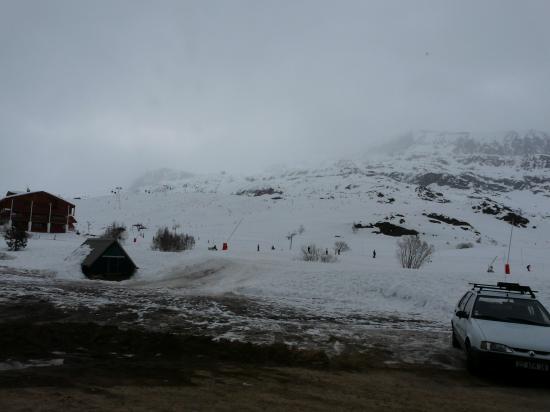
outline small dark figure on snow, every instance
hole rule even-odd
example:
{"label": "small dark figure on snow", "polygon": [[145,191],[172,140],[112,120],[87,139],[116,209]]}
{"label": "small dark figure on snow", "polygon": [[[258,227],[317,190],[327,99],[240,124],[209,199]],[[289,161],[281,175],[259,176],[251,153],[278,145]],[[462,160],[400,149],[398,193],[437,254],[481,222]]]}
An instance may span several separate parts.
{"label": "small dark figure on snow", "polygon": [[339,248],[337,251],[337,255],[340,255],[341,250]]}
{"label": "small dark figure on snow", "polygon": [[275,246],[273,245],[272,244],[271,250],[275,250]]}
{"label": "small dark figure on snow", "polygon": [[311,248],[309,245],[307,249],[309,255],[310,252],[311,254]]}
{"label": "small dark figure on snow", "polygon": [[526,267],[527,271],[530,272],[531,270],[531,266],[529,263]]}
{"label": "small dark figure on snow", "polygon": [[325,254],[328,255],[328,249],[327,247]]}
{"label": "small dark figure on snow", "polygon": [[376,250],[373,250],[373,255],[372,256],[374,260],[376,257]]}
{"label": "small dark figure on snow", "polygon": [[494,273],[494,270],[493,265],[489,265],[489,266],[487,270],[488,273]]}
{"label": "small dark figure on snow", "polygon": [[257,248],[258,253],[260,250],[260,246],[258,243]]}

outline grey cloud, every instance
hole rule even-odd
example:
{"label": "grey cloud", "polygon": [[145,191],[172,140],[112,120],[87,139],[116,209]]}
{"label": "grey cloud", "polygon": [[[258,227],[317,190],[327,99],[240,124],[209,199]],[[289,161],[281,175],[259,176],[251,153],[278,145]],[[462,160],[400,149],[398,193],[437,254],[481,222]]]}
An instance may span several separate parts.
{"label": "grey cloud", "polygon": [[550,130],[548,114],[550,99],[550,31],[547,21],[550,5],[547,1],[289,1],[37,1],[0,0],[0,190],[31,185],[62,192],[96,191],[127,181],[145,169],[167,166],[197,172],[227,169],[247,172],[283,162],[296,163],[305,159],[342,156],[412,129],[493,130],[532,128]]}

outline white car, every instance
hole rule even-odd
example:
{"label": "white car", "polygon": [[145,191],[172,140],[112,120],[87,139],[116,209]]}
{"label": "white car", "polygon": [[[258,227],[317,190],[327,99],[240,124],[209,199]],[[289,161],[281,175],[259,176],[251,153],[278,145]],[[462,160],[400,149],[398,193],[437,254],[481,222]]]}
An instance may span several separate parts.
{"label": "white car", "polygon": [[513,283],[500,282],[496,285],[475,284],[459,301],[452,320],[452,342],[454,347],[461,348],[466,352],[468,369],[472,372],[477,372],[481,369],[503,366],[546,372],[550,372],[550,314],[536,298],[535,293],[529,287]]}

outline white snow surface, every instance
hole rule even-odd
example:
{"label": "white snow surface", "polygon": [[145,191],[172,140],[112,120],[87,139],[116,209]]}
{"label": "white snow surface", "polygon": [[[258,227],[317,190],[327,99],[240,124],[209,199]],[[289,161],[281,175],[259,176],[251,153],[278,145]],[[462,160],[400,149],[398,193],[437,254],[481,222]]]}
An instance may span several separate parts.
{"label": "white snow surface", "polygon": [[[452,203],[442,204],[419,199],[412,186],[376,177],[309,171],[284,172],[282,177],[237,178],[225,175],[186,177],[179,183],[173,180],[169,189],[161,182],[158,190],[123,192],[120,201],[112,196],[75,199],[79,231],[98,235],[112,221],[122,222],[128,227],[129,237],[123,245],[139,268],[134,278],[121,283],[124,287],[166,289],[174,293],[201,295],[236,294],[291,306],[321,314],[326,313],[348,316],[371,314],[425,320],[442,325],[448,325],[455,304],[472,282],[492,283],[506,281],[527,284],[539,291],[539,299],[550,308],[550,281],[549,226],[545,216],[550,206],[549,197],[525,191],[491,195],[493,199],[524,212],[531,221],[527,228],[514,228],[511,254],[512,276],[505,276],[503,272],[511,226],[493,216],[476,213],[471,209],[482,196],[470,191],[440,189]],[[93,284],[82,275],[79,265],[86,251],[79,247],[87,236],[71,234],[34,234],[24,251],[9,253],[16,258],[2,264],[10,267],[39,270],[60,278]],[[419,270],[401,269],[395,256],[396,238],[373,233],[373,229],[362,229],[353,234],[352,222],[374,223],[399,213],[405,220],[402,226],[420,231],[422,238],[435,245],[436,251],[432,262]],[[152,236],[163,225],[194,235],[197,241],[195,250],[178,253],[153,251],[150,247]],[[300,246],[313,243],[330,253],[336,240],[345,240],[352,249],[339,256],[336,263],[308,263],[300,260]],[[422,213],[438,213],[469,222],[480,234],[443,223],[434,225]],[[283,191],[282,195],[251,196],[234,194],[237,190],[270,187]],[[304,225],[305,232],[294,237],[291,251],[286,235]],[[132,226],[138,222],[146,226],[143,239]],[[456,249],[456,244],[469,241],[475,246],[470,249]],[[496,256],[495,273],[487,273],[487,267]],[[221,243],[229,242],[229,251],[221,251]],[[220,251],[207,251],[215,243]],[[377,252],[376,260],[371,257],[374,248]],[[390,197],[396,199],[392,204],[385,201]],[[399,224],[399,217],[394,217],[391,222]],[[528,263],[533,271],[525,270]]]}

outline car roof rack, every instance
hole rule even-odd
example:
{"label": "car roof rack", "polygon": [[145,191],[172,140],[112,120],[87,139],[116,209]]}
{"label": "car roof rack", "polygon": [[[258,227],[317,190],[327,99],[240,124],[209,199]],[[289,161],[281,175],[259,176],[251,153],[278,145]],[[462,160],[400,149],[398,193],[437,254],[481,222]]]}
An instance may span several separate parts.
{"label": "car roof rack", "polygon": [[486,290],[491,291],[510,292],[522,294],[530,294],[535,299],[535,292],[539,292],[533,290],[528,286],[520,285],[519,283],[499,282],[498,281],[497,285],[481,284],[475,283],[469,283],[473,285],[472,289],[478,289],[479,291]]}

